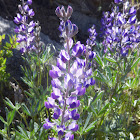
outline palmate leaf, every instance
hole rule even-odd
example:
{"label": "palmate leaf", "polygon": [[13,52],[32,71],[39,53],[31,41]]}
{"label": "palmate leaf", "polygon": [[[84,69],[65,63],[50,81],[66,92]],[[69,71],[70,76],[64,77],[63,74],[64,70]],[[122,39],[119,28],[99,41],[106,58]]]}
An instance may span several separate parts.
{"label": "palmate leaf", "polygon": [[81,135],[82,135],[88,132],[95,127],[95,125],[97,122],[97,120],[91,123],[92,115],[93,117],[93,112],[92,112],[90,113],[89,113],[87,118],[86,119],[84,126],[81,130]]}
{"label": "palmate leaf", "polygon": [[85,130],[85,129],[87,126],[93,113],[91,113],[93,112],[89,113],[84,126],[83,129],[84,132]]}
{"label": "palmate leaf", "polygon": [[95,127],[95,125],[98,121],[97,120],[93,122],[85,129],[84,133],[87,133],[88,132]]}

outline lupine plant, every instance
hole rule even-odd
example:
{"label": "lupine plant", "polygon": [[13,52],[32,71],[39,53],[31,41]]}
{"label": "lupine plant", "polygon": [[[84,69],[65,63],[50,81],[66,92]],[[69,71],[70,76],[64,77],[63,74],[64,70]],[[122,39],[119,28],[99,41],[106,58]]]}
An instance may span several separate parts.
{"label": "lupine plant", "polygon": [[[72,140],[76,139],[81,140],[108,140],[122,140],[127,139],[132,140],[136,140],[140,139],[139,126],[139,119],[140,113],[139,109],[140,105],[139,95],[140,91],[140,67],[139,63],[140,59],[139,54],[139,46],[140,38],[139,23],[136,17],[137,10],[135,4],[134,6],[127,0],[113,0],[111,12],[104,12],[102,22],[102,32],[97,34],[94,25],[88,30],[89,36],[85,44],[75,40],[75,36],[78,32],[78,27],[70,21],[73,10],[69,5],[66,12],[64,6],[56,8],[55,12],[60,20],[60,27],[59,25],[60,37],[62,38],[64,48],[60,50],[57,58],[56,64],[51,65],[52,69],[48,68],[49,59],[51,56],[49,47],[42,46],[40,42],[40,35],[41,27],[39,26],[39,22],[34,22],[32,19],[35,14],[31,8],[32,0],[21,0],[22,5],[19,5],[19,12],[13,21],[18,25],[14,31],[18,33],[17,40],[18,43],[24,43],[20,50],[23,55],[23,59],[26,60],[26,66],[22,66],[24,73],[24,77],[21,78],[27,86],[27,90],[20,85],[11,84],[17,94],[23,97],[23,100],[15,100],[15,103],[11,102],[7,97],[4,101],[5,103],[6,118],[0,116],[0,119],[4,125],[0,131],[3,139],[14,140],[47,140]],[[12,41],[5,46],[11,47]],[[50,75],[51,81],[48,83],[48,75]],[[96,42],[96,36],[101,39]],[[47,83],[43,84],[46,79]]]}
{"label": "lupine plant", "polygon": [[[94,32],[95,30],[90,29],[90,39],[87,40],[87,44],[86,46],[79,41],[75,43],[73,41],[72,37],[77,34],[78,30],[77,26],[76,25],[71,23],[72,22],[68,19],[71,17],[73,10],[71,6],[68,6],[67,10],[66,12],[63,5],[61,8],[59,7],[56,8],[56,15],[60,18],[61,22],[60,26],[59,28],[61,32],[61,36],[64,40],[64,49],[60,51],[60,53],[57,59],[57,63],[55,67],[53,64],[52,69],[49,73],[52,78],[52,88],[53,92],[51,93],[51,97],[48,97],[47,101],[45,103],[45,107],[48,109],[53,109],[53,116],[50,116],[50,118],[46,119],[46,123],[42,126],[46,129],[50,129],[51,128],[55,130],[58,136],[58,139],[61,140],[61,139],[66,140],[66,139],[73,140],[74,138],[73,132],[77,131],[79,127],[77,123],[76,124],[76,120],[78,120],[80,116],[78,113],[78,108],[80,104],[80,100],[78,100],[78,96],[81,96],[85,94],[86,90],[90,85],[94,85],[96,83],[95,82],[92,77],[91,79],[92,71],[90,60],[91,60],[95,57],[96,53],[92,51],[91,50],[91,46],[94,42],[94,37],[95,39]],[[55,138],[48,138],[51,139],[57,139]],[[51,119],[51,123],[50,121],[49,119]]]}

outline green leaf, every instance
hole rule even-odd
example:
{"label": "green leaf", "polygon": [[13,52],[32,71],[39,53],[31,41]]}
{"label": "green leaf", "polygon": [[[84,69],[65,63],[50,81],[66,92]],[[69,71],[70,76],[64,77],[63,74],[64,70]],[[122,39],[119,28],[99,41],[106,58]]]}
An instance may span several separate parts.
{"label": "green leaf", "polygon": [[23,102],[21,107],[24,113],[25,113],[29,116],[31,116],[31,114],[29,110],[25,104]]}
{"label": "green leaf", "polygon": [[25,131],[22,127],[18,126],[18,130],[19,129],[21,133],[18,134],[21,134],[24,138],[28,139],[29,138],[26,130]]}
{"label": "green leaf", "polygon": [[15,116],[16,110],[15,109],[12,111],[8,112],[7,121],[8,123],[8,125],[9,127],[12,122]]}
{"label": "green leaf", "polygon": [[5,39],[5,34],[3,34],[2,37],[2,39]]}
{"label": "green leaf", "polygon": [[[13,103],[6,97],[6,100],[4,100],[6,104],[11,108],[13,109],[15,109],[16,107],[13,105]],[[6,101],[7,100],[7,101]]]}
{"label": "green leaf", "polygon": [[2,129],[1,131],[0,129],[0,134],[4,137],[2,138],[6,138],[2,140],[5,140],[7,137],[7,133],[6,129]]}
{"label": "green leaf", "polygon": [[95,58],[94,58],[100,66],[104,67],[104,65],[103,61],[102,61],[100,56],[99,55],[98,53]]}
{"label": "green leaf", "polygon": [[92,101],[92,105],[93,104],[102,96],[103,92],[102,90],[101,92],[97,93],[99,92],[96,93]]}
{"label": "green leaf", "polygon": [[0,120],[5,124],[7,125],[7,122],[2,118],[4,117],[0,116]]}
{"label": "green leaf", "polygon": [[111,62],[116,63],[117,63],[116,60],[110,57],[104,57],[105,59]]}
{"label": "green leaf", "polygon": [[98,70],[97,69],[98,74],[102,81],[103,82],[105,82],[106,84],[107,80],[106,77]]}
{"label": "green leaf", "polygon": [[134,69],[135,66],[139,63],[140,59],[140,56],[134,63],[131,67],[131,70]]}

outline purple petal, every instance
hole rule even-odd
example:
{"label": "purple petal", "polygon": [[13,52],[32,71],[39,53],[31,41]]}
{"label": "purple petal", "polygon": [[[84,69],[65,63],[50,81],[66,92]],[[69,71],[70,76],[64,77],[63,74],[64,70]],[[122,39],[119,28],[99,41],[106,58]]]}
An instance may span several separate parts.
{"label": "purple petal", "polygon": [[71,6],[68,6],[67,11],[67,18],[70,18],[72,14],[73,10]]}
{"label": "purple petal", "polygon": [[71,113],[72,119],[77,120],[80,118],[80,115],[78,114],[76,109],[74,110],[72,110]]}
{"label": "purple petal", "polygon": [[74,132],[78,130],[79,128],[79,127],[76,123],[75,121],[71,123],[68,127],[68,129],[74,131]]}
{"label": "purple petal", "polygon": [[61,113],[61,110],[59,108],[55,108],[54,111],[53,117],[54,119],[58,119]]}
{"label": "purple petal", "polygon": [[79,43],[81,42],[79,40],[74,46],[72,50],[73,55],[76,57],[78,57],[82,55],[84,48],[83,44]]}
{"label": "purple petal", "polygon": [[136,14],[136,9],[133,7],[132,7],[129,12],[129,14],[133,15]]}
{"label": "purple petal", "polygon": [[55,11],[56,15],[60,18],[64,17],[63,16],[63,14],[59,6],[58,6]]}
{"label": "purple petal", "polygon": [[49,129],[55,125],[52,123],[47,119],[46,118],[46,122],[47,123],[43,124],[44,129]]}
{"label": "purple petal", "polygon": [[57,66],[60,70],[65,71],[66,69],[66,65],[59,57],[57,60]]}
{"label": "purple petal", "polygon": [[32,4],[32,0],[28,0],[27,3],[27,4],[31,5]]}
{"label": "purple petal", "polygon": [[60,80],[56,78],[57,79],[54,79],[51,81],[52,87],[59,88],[61,88],[61,84]]}
{"label": "purple petal", "polygon": [[26,12],[29,11],[29,7],[30,6],[26,5],[25,4],[24,9]]}
{"label": "purple petal", "polygon": [[63,140],[74,140],[74,135],[70,132],[69,132],[65,134],[65,139]]}
{"label": "purple petal", "polygon": [[69,55],[65,50],[61,50],[60,54],[59,55],[61,60],[65,63],[69,60],[70,60],[70,56]]}
{"label": "purple petal", "polygon": [[33,17],[35,14],[33,10],[34,9],[30,9],[28,12],[28,15],[31,17]]}

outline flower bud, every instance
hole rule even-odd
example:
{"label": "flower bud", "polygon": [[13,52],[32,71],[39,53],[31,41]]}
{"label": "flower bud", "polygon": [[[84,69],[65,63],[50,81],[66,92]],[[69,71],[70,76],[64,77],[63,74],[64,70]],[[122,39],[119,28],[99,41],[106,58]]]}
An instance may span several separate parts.
{"label": "flower bud", "polygon": [[67,11],[67,18],[69,19],[71,17],[73,10],[71,6],[68,6]]}
{"label": "flower bud", "polygon": [[58,6],[55,11],[56,15],[60,18],[64,17],[63,16],[63,14],[59,6]]}

